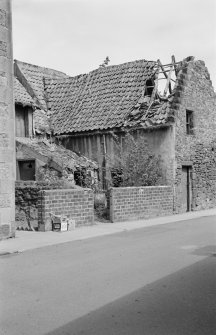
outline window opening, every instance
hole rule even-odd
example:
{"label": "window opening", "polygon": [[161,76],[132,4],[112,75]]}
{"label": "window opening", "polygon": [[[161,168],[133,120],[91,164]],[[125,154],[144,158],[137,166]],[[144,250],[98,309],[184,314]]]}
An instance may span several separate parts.
{"label": "window opening", "polygon": [[20,180],[35,180],[35,160],[26,160],[21,161],[18,161],[19,174]]}
{"label": "window opening", "polygon": [[146,82],[145,95],[146,95],[150,97],[151,97],[152,94],[155,86],[154,81],[152,79],[148,79]]}
{"label": "window opening", "polygon": [[191,135],[194,134],[193,127],[194,129],[193,111],[187,110],[186,111],[186,133]]}

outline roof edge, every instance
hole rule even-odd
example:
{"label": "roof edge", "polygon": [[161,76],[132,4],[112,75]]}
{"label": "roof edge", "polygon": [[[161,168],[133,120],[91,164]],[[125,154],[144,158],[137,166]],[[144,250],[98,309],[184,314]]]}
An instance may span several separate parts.
{"label": "roof edge", "polygon": [[50,70],[57,74],[62,74],[66,76],[68,76],[67,74],[61,71],[50,68],[37,65],[30,63],[25,62],[17,60],[18,59],[14,59],[14,63],[19,64],[29,65],[33,67],[37,68],[47,71],[47,70],[50,71]]}
{"label": "roof edge", "polygon": [[14,62],[14,75],[20,83],[24,87],[27,92],[35,102],[36,105],[42,109],[44,109],[45,108],[41,105],[39,100],[32,87],[21,70],[16,62]]}

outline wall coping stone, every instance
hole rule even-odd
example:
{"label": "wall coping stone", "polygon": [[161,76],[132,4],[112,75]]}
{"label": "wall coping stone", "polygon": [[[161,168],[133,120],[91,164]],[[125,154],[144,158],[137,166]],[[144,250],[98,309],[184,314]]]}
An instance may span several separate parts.
{"label": "wall coping stone", "polygon": [[92,192],[92,190],[88,188],[82,189],[72,188],[68,189],[69,188],[65,189],[55,189],[43,190],[43,189],[41,190],[42,192],[51,193],[69,192]]}
{"label": "wall coping stone", "polygon": [[109,188],[112,190],[112,189],[116,190],[120,189],[118,190],[129,189],[151,189],[166,188],[172,188],[172,186],[170,185],[160,185],[156,186],[139,186],[123,187],[113,187]]}

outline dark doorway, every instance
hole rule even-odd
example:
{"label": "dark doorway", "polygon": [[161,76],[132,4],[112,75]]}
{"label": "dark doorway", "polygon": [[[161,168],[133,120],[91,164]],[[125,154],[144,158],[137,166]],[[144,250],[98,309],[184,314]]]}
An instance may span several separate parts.
{"label": "dark doorway", "polygon": [[191,211],[192,209],[192,167],[190,166],[182,166],[182,170],[181,187],[181,202],[182,212],[184,212]]}

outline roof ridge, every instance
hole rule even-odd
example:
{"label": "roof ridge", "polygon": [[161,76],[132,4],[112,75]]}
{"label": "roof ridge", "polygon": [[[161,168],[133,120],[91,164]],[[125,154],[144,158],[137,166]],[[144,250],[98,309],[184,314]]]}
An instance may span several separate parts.
{"label": "roof ridge", "polygon": [[15,59],[14,58],[14,62],[18,64],[22,64],[31,66],[32,67],[41,69],[46,70],[50,70],[60,74],[63,74],[67,76],[67,74],[66,73],[59,70],[58,70],[51,68],[47,67],[34,64],[25,62]]}
{"label": "roof ridge", "polygon": [[131,64],[145,62],[147,63],[145,64],[152,63],[156,64],[158,62],[156,61],[150,61],[143,59],[138,59],[140,60],[131,61],[118,64],[115,64],[104,67],[99,67],[90,71],[86,73],[82,73],[74,76],[68,75],[66,76],[68,77],[54,78],[50,78],[46,77],[44,78],[50,80],[48,81],[54,80],[52,81],[65,80],[73,80],[73,79],[92,74],[94,72],[103,71],[103,72],[107,70],[105,69],[110,69],[119,67],[124,66]]}

